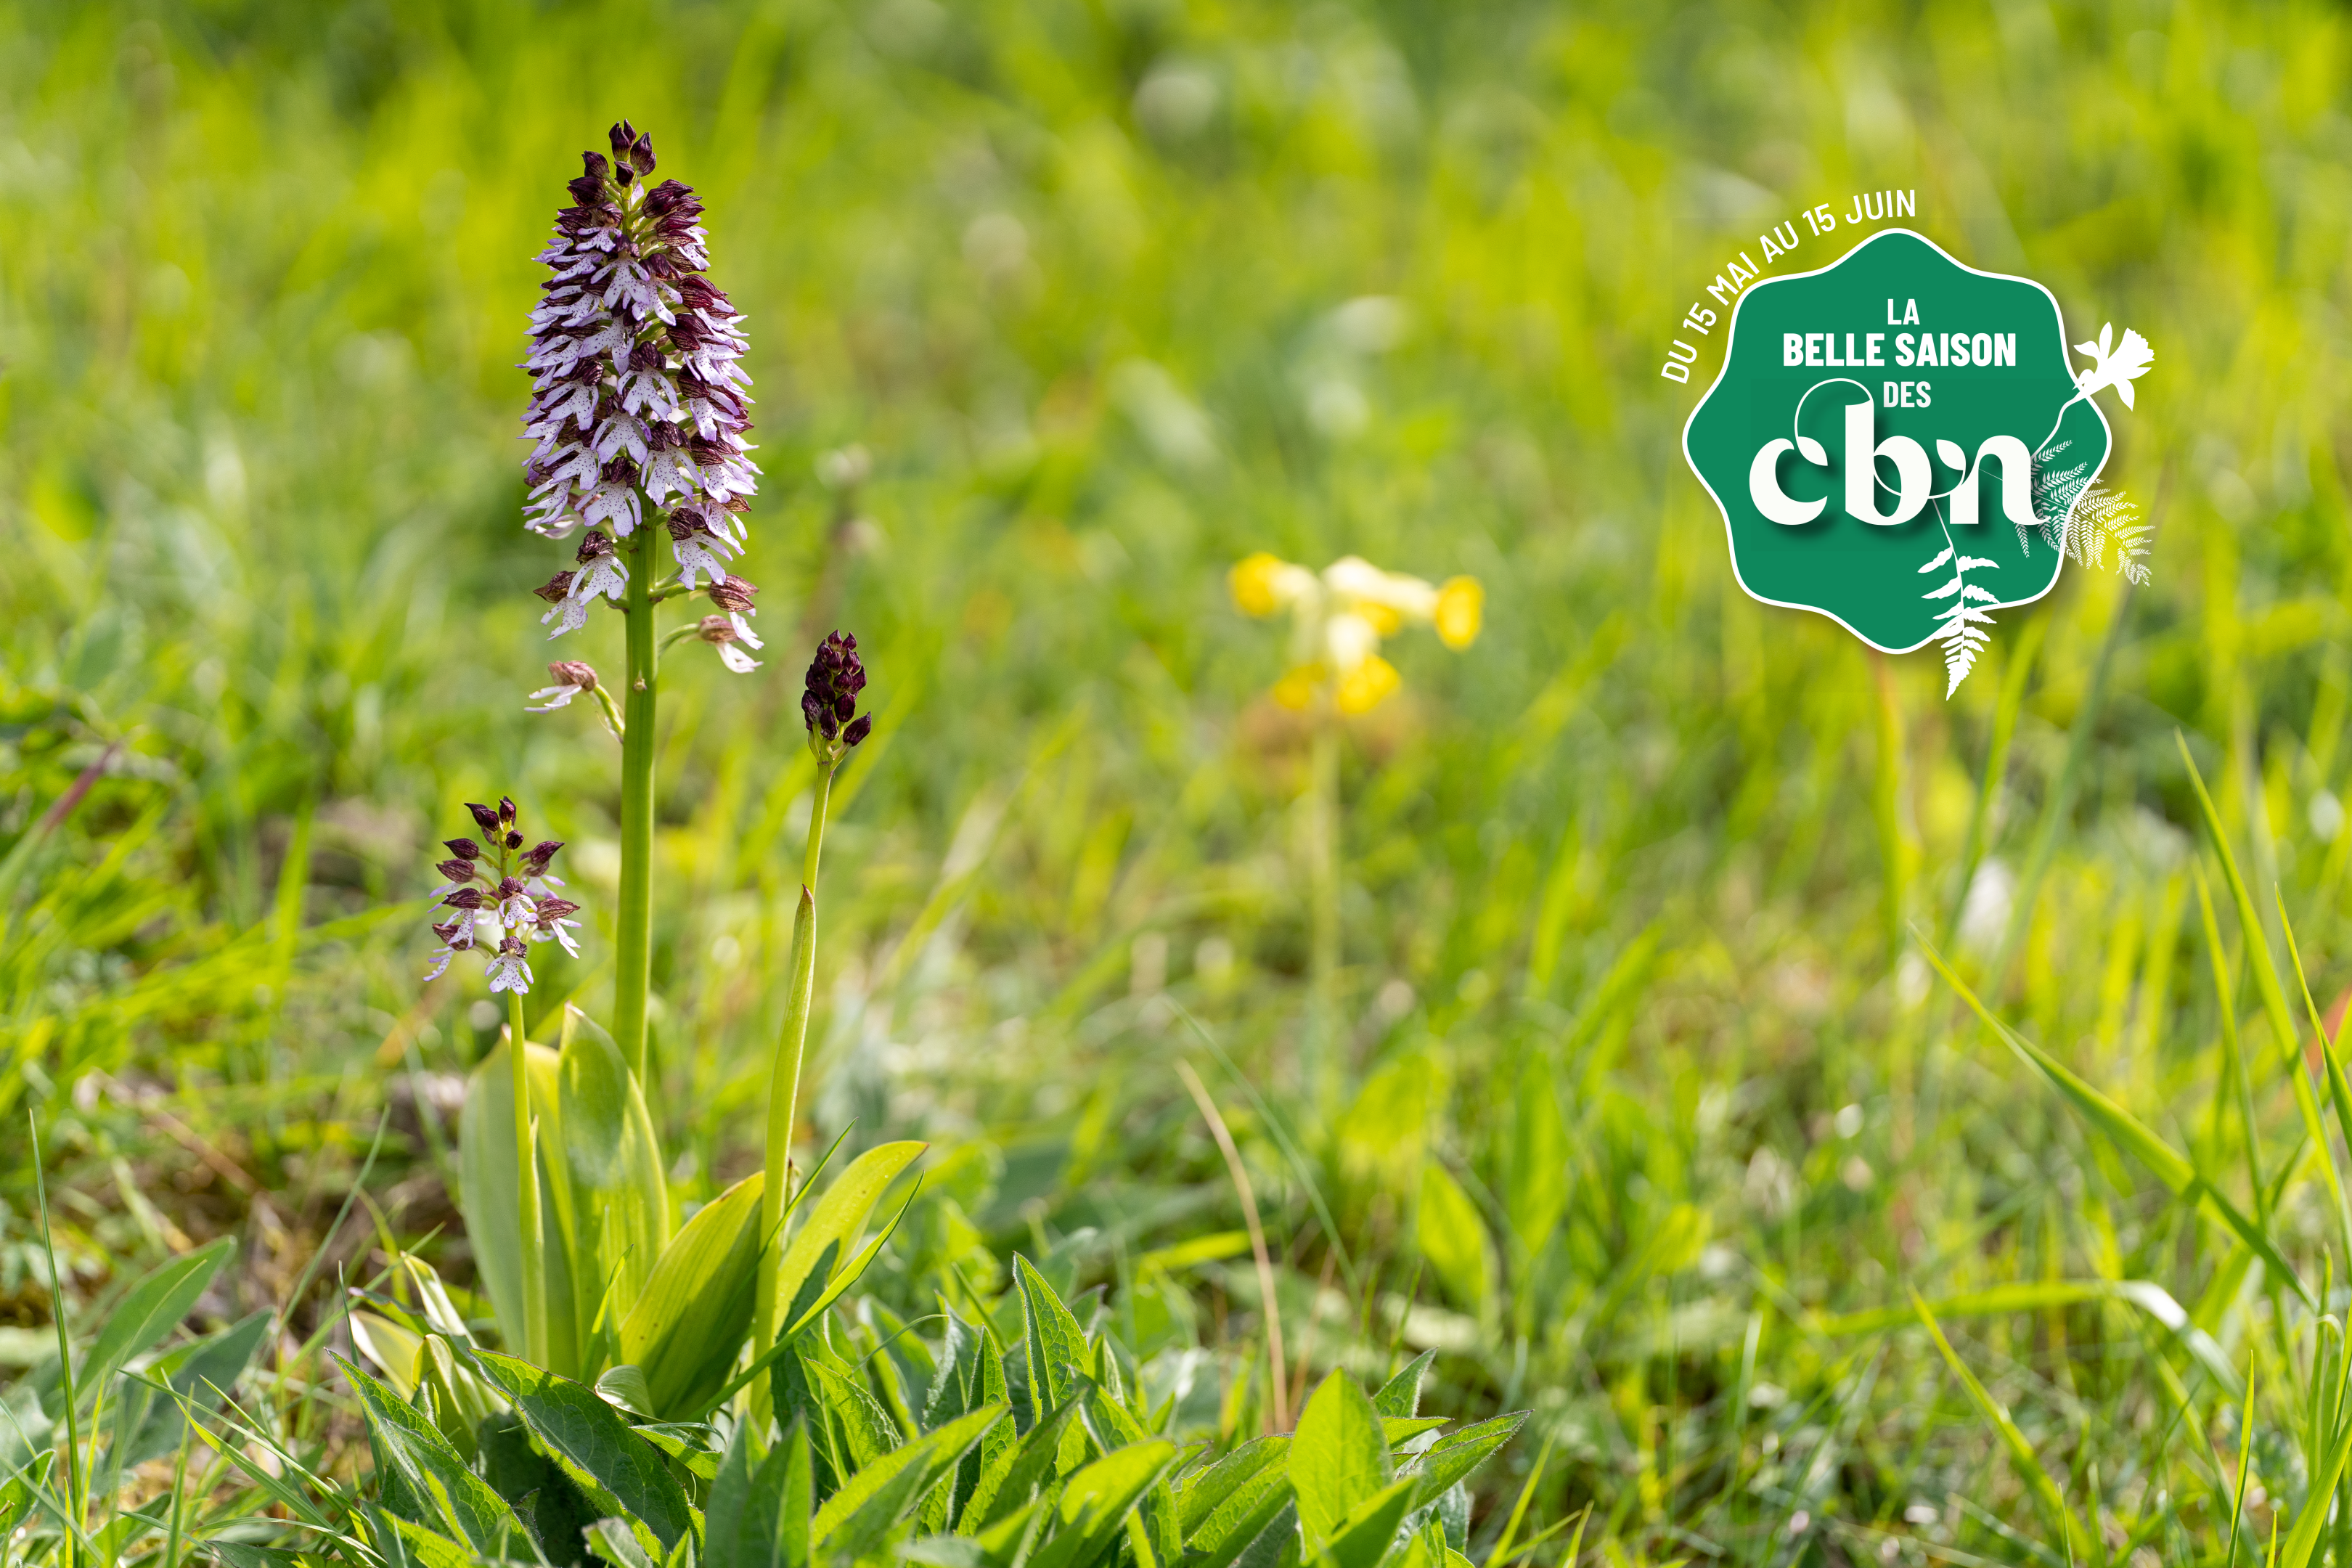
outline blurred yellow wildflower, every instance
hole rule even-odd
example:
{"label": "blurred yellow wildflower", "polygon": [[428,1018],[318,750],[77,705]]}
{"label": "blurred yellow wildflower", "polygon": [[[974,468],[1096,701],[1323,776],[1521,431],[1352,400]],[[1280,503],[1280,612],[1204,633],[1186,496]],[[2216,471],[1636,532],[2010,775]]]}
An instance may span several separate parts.
{"label": "blurred yellow wildflower", "polygon": [[1379,654],[1380,641],[1409,624],[1431,624],[1447,647],[1461,650],[1475,639],[1482,625],[1484,593],[1476,579],[1460,575],[1436,586],[1416,577],[1386,572],[1356,556],[1342,557],[1319,574],[1260,552],[1235,564],[1228,579],[1236,607],[1260,618],[1287,608],[1293,615],[1292,665],[1273,690],[1277,703],[1303,711],[1324,694],[1341,713],[1369,712],[1401,684],[1397,670]]}

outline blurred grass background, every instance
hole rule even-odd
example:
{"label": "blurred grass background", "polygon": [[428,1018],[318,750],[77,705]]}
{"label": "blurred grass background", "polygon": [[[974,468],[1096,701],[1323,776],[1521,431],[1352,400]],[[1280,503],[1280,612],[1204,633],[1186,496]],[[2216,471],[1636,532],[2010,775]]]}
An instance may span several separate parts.
{"label": "blurred grass background", "polygon": [[[130,1258],[242,1226],[250,1300],[290,1282],[339,1198],[387,1104],[395,1135],[373,1183],[382,1225],[412,1239],[444,1224],[447,1097],[498,1025],[468,976],[421,989],[428,847],[502,791],[566,840],[592,920],[612,904],[617,750],[587,715],[520,711],[552,653],[619,668],[617,622],[550,649],[527,590],[566,562],[520,530],[523,326],[561,184],[625,114],[710,205],[714,276],[749,315],[764,488],[751,521],[768,665],[742,679],[686,648],[666,681],[656,970],[660,1103],[688,1200],[752,1163],[808,793],[793,703],[807,647],[836,624],[866,647],[883,726],[835,802],[811,1136],[929,1136],[934,1176],[903,1254],[993,1267],[1011,1246],[1073,1247],[1160,1343],[1237,1342],[1260,1307],[1218,1155],[1171,1066],[1191,1054],[1234,1124],[1284,1257],[1284,1322],[1314,1364],[1438,1345],[1446,1412],[1532,1404],[1551,1458],[1540,1517],[1598,1502],[1588,1547],[1626,1558],[2027,1551],[2002,1532],[2032,1510],[2007,1460],[1918,1332],[1841,1332],[1835,1317],[2015,1282],[2154,1279],[2235,1353],[2271,1308],[2140,1172],[2090,1142],[1897,948],[1905,924],[1949,932],[2019,1026],[2185,1146],[2225,1151],[2217,1003],[2197,931],[2184,730],[2266,901],[2279,886],[2322,1002],[2346,985],[2344,356],[2352,198],[2346,23],[2319,5],[1970,4],[1602,7],[1114,0],[533,5],[0,4],[0,1103],[57,1127],[68,1253],[94,1293]],[[1666,340],[1724,258],[1804,205],[1916,187],[1920,228],[1971,264],[2042,279],[2080,336],[2110,319],[2158,346],[2108,472],[2158,523],[2148,587],[2073,571],[1947,704],[1932,654],[1888,667],[1824,622],[1745,601],[1676,437],[1696,392],[1657,377]],[[1486,583],[1487,632],[1466,654],[1400,637],[1403,692],[1350,731],[1344,770],[1345,1073],[1328,1103],[1297,1082],[1308,919],[1297,838],[1307,735],[1269,700],[1284,635],[1231,609],[1223,570],[1253,549]],[[2145,1314],[2056,1292],[1954,1331],[2075,1498],[2204,1539],[2215,1529],[2203,1435],[2235,1455],[2234,1413],[2184,1440],[2152,1358],[2194,1369]],[[7,1133],[0,1316],[42,1323],[23,1137]],[[1973,891],[1957,885],[2000,688],[2024,693]],[[599,1007],[604,940],[532,997]],[[2302,1477],[2256,1445],[2265,1507],[2299,1504]],[[828,489],[820,458],[858,443],[871,479]],[[2324,1211],[2295,1187],[2281,1224],[2315,1243]],[[2255,1087],[2263,1127],[2294,1124],[2277,1074]],[[42,816],[89,769],[93,787],[54,833]]]}

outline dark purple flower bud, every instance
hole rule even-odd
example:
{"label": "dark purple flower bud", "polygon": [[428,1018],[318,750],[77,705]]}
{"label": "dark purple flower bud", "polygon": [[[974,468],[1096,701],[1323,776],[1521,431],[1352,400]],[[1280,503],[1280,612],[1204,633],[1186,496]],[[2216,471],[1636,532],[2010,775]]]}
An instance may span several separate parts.
{"label": "dark purple flower bud", "polygon": [[478,843],[468,838],[456,838],[443,842],[461,860],[470,861],[479,858],[483,851]]}
{"label": "dark purple flower bud", "polygon": [[864,741],[871,731],[872,719],[870,714],[857,716],[842,732],[842,738],[846,745],[854,748]]}
{"label": "dark purple flower bud", "polygon": [[[593,202],[603,190],[603,178],[599,175],[584,174],[568,182],[567,189],[576,201],[584,206]],[[595,154],[590,153],[589,157],[593,158]]]}
{"label": "dark purple flower bud", "polygon": [[[586,176],[601,184],[609,174],[609,165],[603,155],[592,150],[583,153],[584,173]],[[583,202],[592,198],[583,197]]]}
{"label": "dark purple flower bud", "polygon": [[610,127],[608,133],[608,139],[615,163],[627,162],[637,133],[633,125],[625,119]]}
{"label": "dark purple flower bud", "polygon": [[556,921],[577,912],[581,906],[570,900],[559,897],[539,900],[536,905],[539,925],[544,928],[551,927]]}
{"label": "dark purple flower bud", "polygon": [[510,851],[520,847],[525,840],[520,831],[510,831],[506,836],[504,841],[505,847]]}
{"label": "dark purple flower bud", "polygon": [[576,553],[576,560],[583,564],[614,553],[614,546],[611,539],[600,531],[592,531],[583,536]]}
{"label": "dark purple flower bud", "polygon": [[648,175],[656,169],[656,159],[649,132],[638,134],[629,155],[629,163],[639,175]]}
{"label": "dark purple flower bud", "polygon": [[854,719],[856,697],[866,685],[866,675],[859,659],[854,637],[845,637],[837,632],[829,636],[818,649],[806,675],[803,710],[810,730],[830,744]]}
{"label": "dark purple flower bud", "polygon": [[576,573],[568,570],[558,574],[546,584],[533,590],[534,594],[549,603],[559,603],[569,595]]}
{"label": "dark purple flower bud", "polygon": [[467,809],[478,826],[488,834],[495,837],[503,830],[497,809],[486,805],[467,802]]}
{"label": "dark purple flower bud", "polygon": [[485,894],[477,888],[468,887],[457,889],[442,900],[444,906],[470,911],[483,908],[485,901]]}
{"label": "dark purple flower bud", "polygon": [[516,822],[519,814],[517,806],[510,797],[502,796],[499,805],[499,819],[502,826],[510,826]]}
{"label": "dark purple flower bud", "polygon": [[459,858],[451,858],[436,863],[436,869],[446,879],[453,882],[463,883],[470,880],[477,873],[477,868],[471,861]]}
{"label": "dark purple flower bud", "polygon": [[522,956],[528,952],[522,938],[509,934],[501,941],[499,951],[503,956],[513,957]]}
{"label": "dark purple flower bud", "polygon": [[[461,919],[442,923],[433,923],[430,928],[446,946],[470,945],[470,931],[473,923],[470,919]],[[467,934],[467,942],[461,944],[458,940],[461,933]]]}
{"label": "dark purple flower bud", "polygon": [[543,841],[534,847],[522,857],[520,865],[525,875],[536,877],[545,873],[554,855],[563,847],[563,841]]}

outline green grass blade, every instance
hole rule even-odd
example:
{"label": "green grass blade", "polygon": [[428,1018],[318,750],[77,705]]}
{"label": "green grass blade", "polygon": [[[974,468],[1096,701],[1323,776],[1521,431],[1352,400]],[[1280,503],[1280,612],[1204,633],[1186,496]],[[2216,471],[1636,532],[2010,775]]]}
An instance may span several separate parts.
{"label": "green grass blade", "polygon": [[2055,1481],[2043,1468],[2029,1441],[2016,1426],[2006,1407],[1994,1398],[1955,1352],[1923,1298],[1913,1292],[1911,1298],[1916,1317],[1928,1331],[1939,1353],[1962,1384],[1970,1400],[2000,1437],[2025,1484],[2061,1538],[2071,1560],[2074,1554],[2075,1529]]}
{"label": "green grass blade", "polygon": [[2013,1032],[1967,986],[1933,946],[1918,937],[1928,962],[1985,1024],[1990,1026],[2019,1058],[2057,1089],[2084,1121],[2118,1148],[2142,1162],[2179,1197],[2208,1207],[2308,1304],[2316,1305],[2312,1294],[2265,1232],[2244,1215],[2179,1151],[2044,1050]]}

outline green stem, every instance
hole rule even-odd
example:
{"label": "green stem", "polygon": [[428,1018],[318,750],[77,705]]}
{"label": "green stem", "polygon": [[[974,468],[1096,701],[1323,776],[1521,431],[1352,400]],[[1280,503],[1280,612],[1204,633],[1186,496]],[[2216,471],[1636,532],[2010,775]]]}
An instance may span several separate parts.
{"label": "green stem", "polygon": [[517,1158],[517,1184],[525,1312],[523,1357],[541,1365],[548,1352],[547,1305],[544,1274],[543,1236],[530,1105],[528,1062],[522,994],[517,990],[509,992],[509,1044]]}
{"label": "green stem", "polygon": [[2047,626],[2047,616],[2037,616],[2029,621],[2012,648],[1997,700],[1983,776],[1969,826],[1948,910],[1941,931],[1940,946],[1951,952],[1970,888],[1988,845],[1994,806],[2005,780],[2008,755],[2025,687]]}
{"label": "green stem", "polygon": [[642,1084],[646,1075],[646,1015],[650,966],[651,864],[653,853],[656,677],[655,626],[651,592],[651,529],[640,527],[632,544],[626,602],[626,665],[625,677],[621,826],[622,860],[617,916],[614,1035],[623,1058]]}
{"label": "green stem", "polygon": [[775,1299],[783,1209],[789,1196],[790,1151],[797,1112],[797,1091],[814,992],[816,925],[815,889],[835,765],[820,763],[804,858],[803,879],[793,926],[791,980],[786,1016],[779,1037],[770,1095],[760,1234],[762,1240],[755,1287],[754,1357],[763,1353],[772,1345],[781,1305]]}
{"label": "green stem", "polygon": [[1872,805],[1879,837],[1884,876],[1883,908],[1888,968],[1893,969],[1904,950],[1904,917],[1907,898],[1909,859],[1901,815],[1904,739],[1898,696],[1886,657],[1874,649],[1869,654],[1874,672],[1876,749]]}
{"label": "green stem", "polygon": [[53,1323],[58,1342],[66,1428],[67,1502],[71,1516],[65,1543],[66,1568],[74,1568],[79,1560],[76,1538],[82,1530],[87,1512],[79,1431],[79,1396],[69,1350],[61,1279],[58,1268],[46,1196],[46,1180],[38,1136],[37,1116],[28,1115],[38,1205],[52,1299]]}
{"label": "green stem", "polygon": [[1341,937],[1338,857],[1339,729],[1337,715],[1326,706],[1318,710],[1312,738],[1307,827],[1310,909],[1310,1012],[1305,1087],[1318,1110],[1327,1110],[1337,1091],[1338,980],[1341,953]]}

